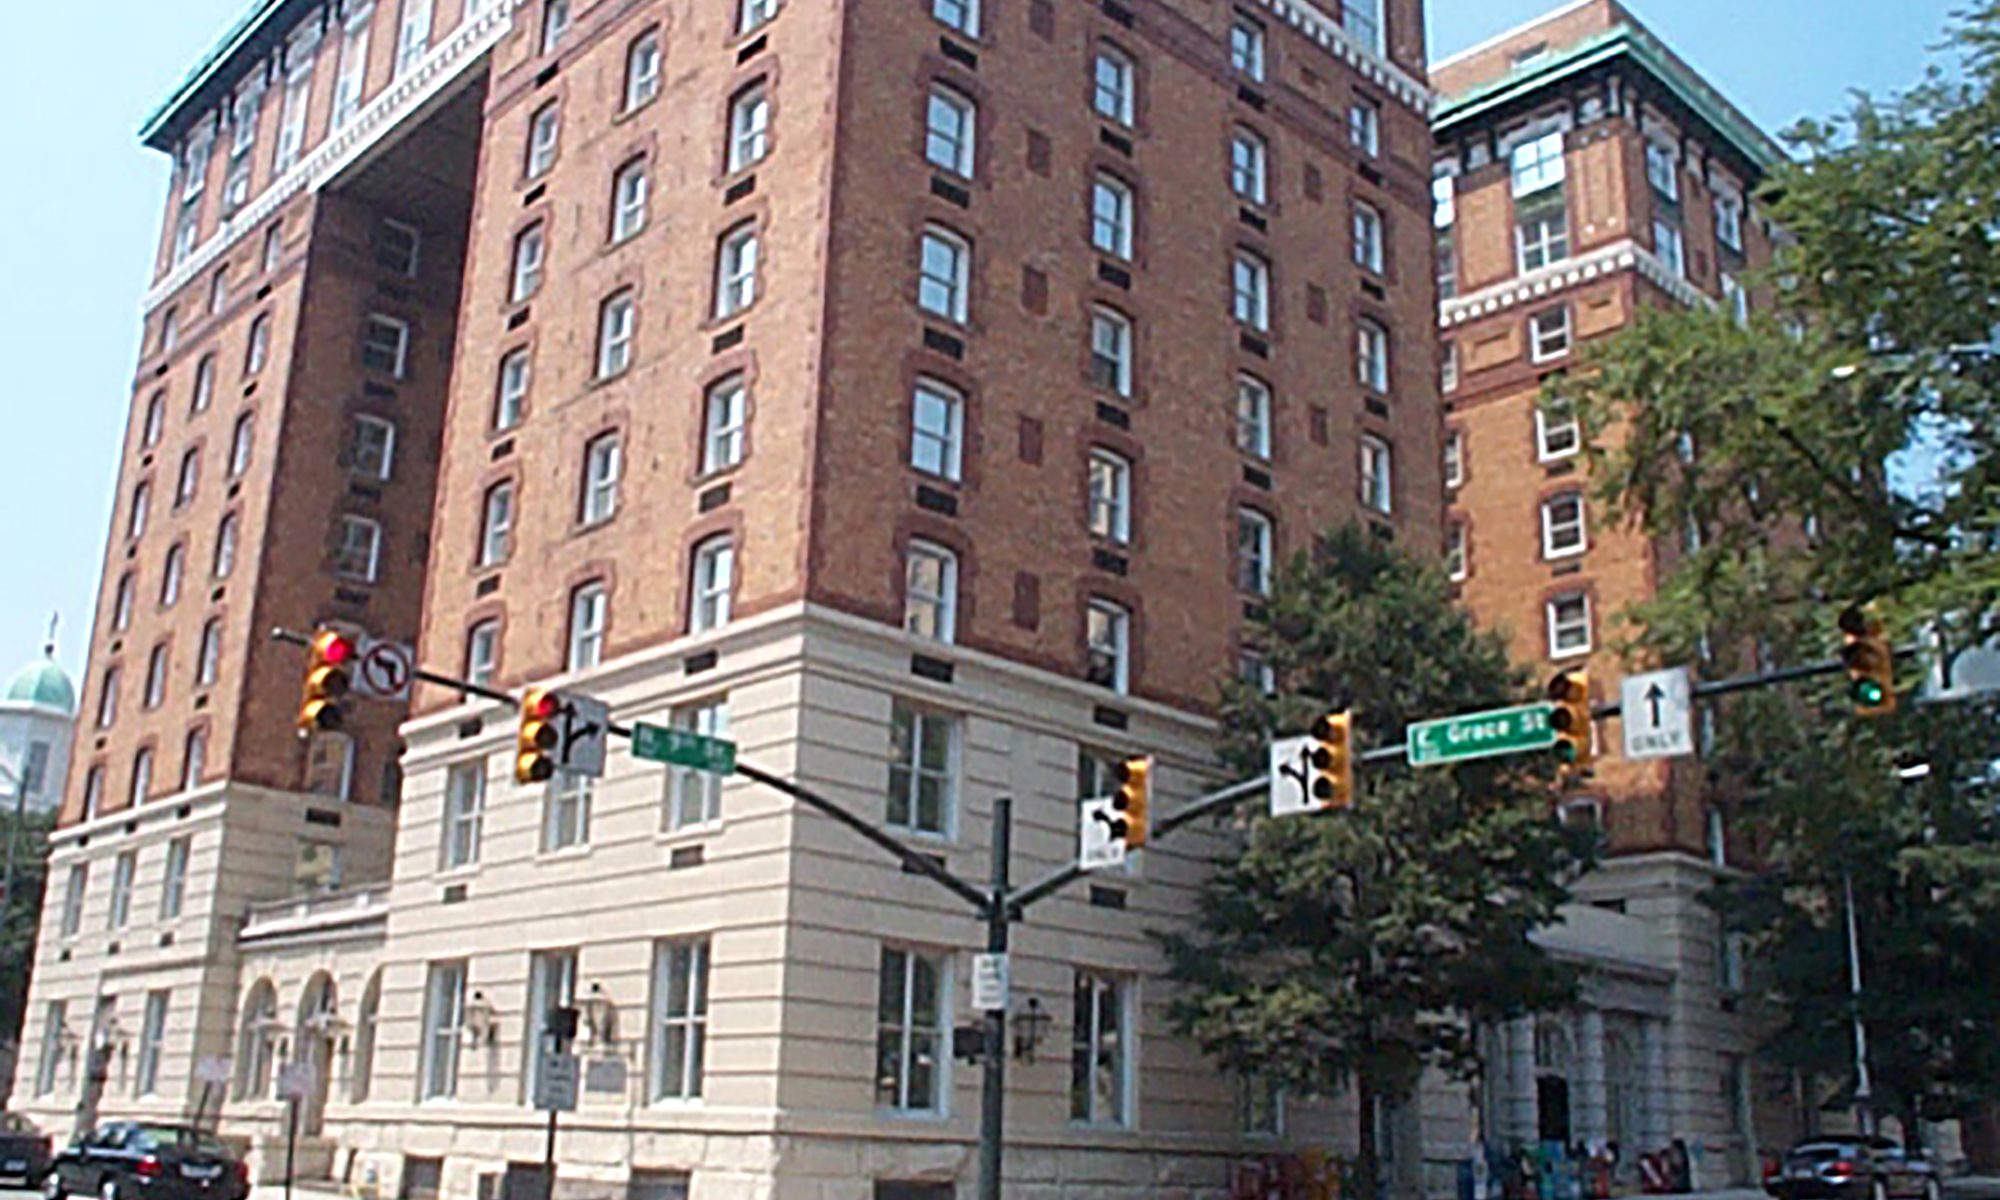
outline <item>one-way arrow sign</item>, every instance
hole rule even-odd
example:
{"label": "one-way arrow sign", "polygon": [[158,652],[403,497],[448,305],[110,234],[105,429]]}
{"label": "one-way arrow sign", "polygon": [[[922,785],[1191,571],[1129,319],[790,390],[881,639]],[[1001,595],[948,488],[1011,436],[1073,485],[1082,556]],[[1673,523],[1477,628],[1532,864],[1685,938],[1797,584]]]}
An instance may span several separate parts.
{"label": "one-way arrow sign", "polygon": [[1691,686],[1686,667],[1626,676],[1621,682],[1621,723],[1623,734],[1623,757],[1629,760],[1659,759],[1694,753]]}

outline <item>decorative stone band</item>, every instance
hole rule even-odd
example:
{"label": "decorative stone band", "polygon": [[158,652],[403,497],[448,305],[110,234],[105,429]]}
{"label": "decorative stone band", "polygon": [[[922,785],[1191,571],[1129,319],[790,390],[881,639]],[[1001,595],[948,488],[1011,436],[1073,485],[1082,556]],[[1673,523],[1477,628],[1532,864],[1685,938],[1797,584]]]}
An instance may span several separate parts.
{"label": "decorative stone band", "polygon": [[249,232],[256,229],[285,202],[301,192],[318,190],[362,159],[404,119],[423,110],[508,33],[512,26],[513,0],[504,0],[463,23],[328,137],[313,152],[267,186],[256,198],[223,220],[217,231],[145,294],[144,311],[150,311],[198,276]]}
{"label": "decorative stone band", "polygon": [[[1421,115],[1428,117],[1436,96],[1426,84],[1394,64],[1381,54],[1363,45],[1334,18],[1304,0],[1257,0],[1276,16],[1299,30]],[[1341,0],[1329,0],[1337,5]]]}
{"label": "decorative stone band", "polygon": [[1620,271],[1635,270],[1685,306],[1715,307],[1716,301],[1701,292],[1649,249],[1628,238],[1599,248],[1584,255],[1565,259],[1524,275],[1439,304],[1439,326],[1445,329],[1540,300],[1555,293],[1599,279]]}

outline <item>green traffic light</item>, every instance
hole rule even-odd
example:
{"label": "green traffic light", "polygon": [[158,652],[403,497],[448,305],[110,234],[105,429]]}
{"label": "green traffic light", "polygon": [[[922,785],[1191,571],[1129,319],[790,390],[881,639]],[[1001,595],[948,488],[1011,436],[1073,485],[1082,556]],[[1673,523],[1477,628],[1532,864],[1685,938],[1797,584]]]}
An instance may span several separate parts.
{"label": "green traffic light", "polygon": [[1871,679],[1862,679],[1854,682],[1850,692],[1857,703],[1866,707],[1875,707],[1881,705],[1886,697],[1885,690],[1879,682]]}
{"label": "green traffic light", "polygon": [[1559,762],[1566,764],[1572,764],[1576,762],[1578,757],[1578,749],[1575,743],[1567,740],[1557,741],[1554,747],[1554,755]]}

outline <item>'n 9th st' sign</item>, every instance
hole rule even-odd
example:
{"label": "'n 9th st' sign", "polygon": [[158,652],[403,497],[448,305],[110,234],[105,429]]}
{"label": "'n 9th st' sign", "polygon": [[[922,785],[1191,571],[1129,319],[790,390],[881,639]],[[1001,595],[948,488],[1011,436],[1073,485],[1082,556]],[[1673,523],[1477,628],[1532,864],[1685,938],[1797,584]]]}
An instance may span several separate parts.
{"label": "'n 9th st' sign", "polygon": [[1407,760],[1412,767],[1433,766],[1552,747],[1557,735],[1550,721],[1552,705],[1536,704],[1504,709],[1498,709],[1411,724],[1406,735]]}

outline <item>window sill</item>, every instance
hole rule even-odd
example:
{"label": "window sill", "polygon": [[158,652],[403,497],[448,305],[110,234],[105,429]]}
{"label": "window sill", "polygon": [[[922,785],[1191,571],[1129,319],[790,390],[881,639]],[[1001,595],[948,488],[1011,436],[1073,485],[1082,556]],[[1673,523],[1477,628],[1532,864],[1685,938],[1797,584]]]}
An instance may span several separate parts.
{"label": "window sill", "polygon": [[476,878],[480,873],[482,864],[476,860],[465,864],[441,868],[434,873],[434,881],[445,883],[462,882]]}
{"label": "window sill", "polygon": [[657,844],[671,845],[703,840],[720,836],[724,830],[723,820],[719,817],[715,819],[672,829],[662,829],[655,832],[654,839]]}
{"label": "window sill", "polygon": [[587,841],[579,844],[552,849],[540,849],[535,856],[535,862],[540,863],[567,862],[588,859],[593,851],[593,845]]}
{"label": "window sill", "polygon": [[948,1123],[951,1119],[951,1114],[943,1109],[916,1110],[877,1106],[874,1111],[877,1120],[907,1122],[924,1125],[940,1125]]}
{"label": "window sill", "polygon": [[1589,646],[1566,650],[1551,650],[1547,657],[1552,661],[1561,661],[1589,656],[1593,652]]}

